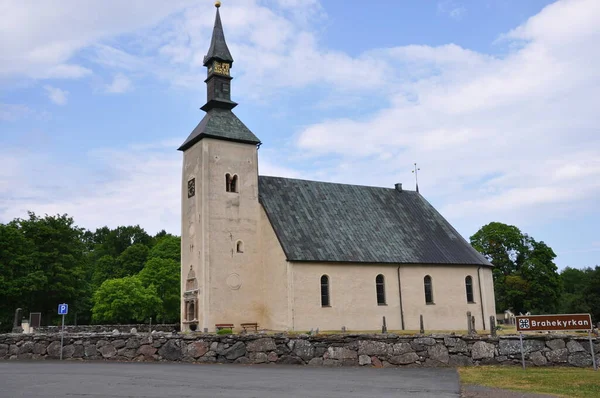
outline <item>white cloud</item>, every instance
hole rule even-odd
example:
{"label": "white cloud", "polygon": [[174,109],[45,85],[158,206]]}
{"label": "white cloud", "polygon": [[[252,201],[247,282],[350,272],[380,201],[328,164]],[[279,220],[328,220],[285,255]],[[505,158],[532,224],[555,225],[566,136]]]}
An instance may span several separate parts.
{"label": "white cloud", "polygon": [[[375,51],[389,66],[395,76],[390,90],[391,106],[359,120],[348,118],[330,120],[307,127],[297,137],[297,145],[318,159],[336,159],[321,173],[331,180],[389,186],[398,180],[411,181],[410,167],[416,160],[422,169],[419,184],[422,192],[439,206],[443,214],[453,219],[467,220],[510,219],[519,224],[537,217],[565,217],[576,207],[595,211],[591,204],[600,194],[600,131],[597,121],[597,110],[600,106],[600,53],[595,50],[600,39],[600,2],[593,0],[574,0],[553,4],[501,38],[513,49],[505,56],[494,57],[464,49],[456,45],[431,46],[409,46]],[[511,47],[516,39],[520,45]]]}
{"label": "white cloud", "polygon": [[124,93],[133,90],[133,85],[130,79],[123,74],[119,73],[119,74],[115,75],[112,82],[106,87],[106,92],[109,93],[117,93],[115,94]]}
{"label": "white cloud", "polygon": [[4,16],[0,29],[0,78],[79,78],[92,72],[89,69],[72,61],[73,56],[80,50],[98,41],[145,27],[156,23],[187,5],[195,3],[195,0],[176,0],[167,2],[160,0],[134,0],[128,1],[114,0],[92,1],[66,0],[45,1],[25,0],[5,0],[0,3],[0,15]]}
{"label": "white cloud", "polygon": [[45,85],[44,88],[48,97],[54,104],[61,105],[65,105],[67,102],[68,91],[48,85]]}
{"label": "white cloud", "polygon": [[[132,145],[122,150],[98,149],[85,154],[86,170],[78,162],[54,158],[33,149],[6,149],[0,152],[4,167],[0,168],[0,222],[7,222],[17,217],[26,217],[28,210],[39,214],[70,214],[79,226],[92,229],[104,226],[115,227],[121,225],[141,225],[152,234],[164,229],[173,234],[180,234],[180,192],[182,159],[181,154],[172,149],[182,142],[169,140],[150,144]],[[261,175],[300,177],[298,172],[276,164],[268,154],[261,156],[259,167]]]}

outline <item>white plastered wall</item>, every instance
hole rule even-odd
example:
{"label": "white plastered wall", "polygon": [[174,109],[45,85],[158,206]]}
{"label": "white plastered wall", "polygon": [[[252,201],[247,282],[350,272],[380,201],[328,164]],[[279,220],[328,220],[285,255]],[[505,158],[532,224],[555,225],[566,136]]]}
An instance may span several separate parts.
{"label": "white plastered wall", "polygon": [[[388,330],[401,330],[400,302],[398,286],[398,265],[307,263],[293,262],[292,267],[293,292],[293,329],[302,331],[317,327],[321,330],[340,330],[342,326],[354,331],[367,330],[381,330],[382,316],[386,317]],[[486,330],[489,330],[489,316],[495,314],[491,271],[489,267],[480,267],[483,290],[480,297],[479,288],[478,267],[446,265],[436,266],[402,265],[400,269],[400,278],[402,290],[402,306],[405,330],[419,330],[420,324],[419,317],[423,314],[425,330],[467,330],[467,310],[476,318],[476,329],[483,329],[482,319],[485,319]],[[330,307],[321,307],[320,277],[328,274],[330,282]],[[377,305],[375,278],[379,273],[385,276],[386,306]],[[433,278],[434,304],[425,304],[423,280],[426,274]],[[473,277],[474,303],[467,303],[465,281],[467,274]],[[484,306],[482,315],[482,297]]]}

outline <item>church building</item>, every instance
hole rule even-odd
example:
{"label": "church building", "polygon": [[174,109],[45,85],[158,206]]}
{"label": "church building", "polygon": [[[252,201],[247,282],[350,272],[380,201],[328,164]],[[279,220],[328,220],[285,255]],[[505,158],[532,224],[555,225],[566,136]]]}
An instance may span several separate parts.
{"label": "church building", "polygon": [[465,240],[419,192],[402,189],[401,183],[389,188],[353,185],[258,175],[259,138],[231,111],[237,105],[231,98],[233,59],[226,44],[217,2],[216,18],[210,46],[204,61],[207,71],[207,102],[201,109],[207,113],[179,149],[183,154],[182,193],[181,302],[181,330],[215,330],[218,324],[233,324],[236,332],[242,323],[257,323],[259,329],[282,331],[336,330],[365,331],[381,330],[384,316],[389,330],[419,330],[422,315],[425,330],[467,330],[467,311],[475,317],[476,329],[490,330],[489,317],[495,314],[492,265]]}

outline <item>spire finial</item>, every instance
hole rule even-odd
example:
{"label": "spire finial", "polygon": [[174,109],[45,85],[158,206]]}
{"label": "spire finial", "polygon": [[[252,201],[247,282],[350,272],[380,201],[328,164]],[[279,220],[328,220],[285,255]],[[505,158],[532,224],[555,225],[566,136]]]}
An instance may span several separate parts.
{"label": "spire finial", "polygon": [[221,2],[218,0],[215,2],[215,7],[218,8],[221,6]]}

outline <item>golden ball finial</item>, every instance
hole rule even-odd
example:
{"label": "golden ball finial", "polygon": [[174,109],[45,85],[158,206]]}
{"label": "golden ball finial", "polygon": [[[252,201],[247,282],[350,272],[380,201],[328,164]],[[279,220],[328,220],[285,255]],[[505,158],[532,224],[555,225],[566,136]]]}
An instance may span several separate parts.
{"label": "golden ball finial", "polygon": [[221,6],[221,2],[217,0],[215,3],[215,7],[218,8]]}

